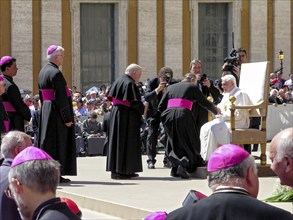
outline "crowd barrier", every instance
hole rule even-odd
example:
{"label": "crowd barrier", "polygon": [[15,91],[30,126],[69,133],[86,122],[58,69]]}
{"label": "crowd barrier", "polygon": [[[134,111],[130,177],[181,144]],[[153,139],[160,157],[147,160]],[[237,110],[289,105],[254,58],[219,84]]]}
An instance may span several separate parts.
{"label": "crowd barrier", "polygon": [[269,105],[268,108],[268,112],[266,124],[267,132],[267,141],[269,141],[280,131],[290,127],[293,127],[293,104],[289,104],[285,105]]}

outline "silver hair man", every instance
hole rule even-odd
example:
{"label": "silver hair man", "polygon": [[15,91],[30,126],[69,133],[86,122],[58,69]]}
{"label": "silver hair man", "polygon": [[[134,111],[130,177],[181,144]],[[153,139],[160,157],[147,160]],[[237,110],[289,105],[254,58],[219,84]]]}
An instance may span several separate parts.
{"label": "silver hair man", "polygon": [[4,159],[6,158],[10,158],[12,159],[23,149],[28,146],[32,145],[31,137],[25,133],[20,131],[10,131],[10,132],[6,134],[2,140],[1,147],[1,154],[3,155]]}

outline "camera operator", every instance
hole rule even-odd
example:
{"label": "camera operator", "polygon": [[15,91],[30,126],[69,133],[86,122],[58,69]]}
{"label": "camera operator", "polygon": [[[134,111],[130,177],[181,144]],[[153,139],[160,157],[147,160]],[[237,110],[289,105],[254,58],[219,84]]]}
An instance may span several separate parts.
{"label": "camera operator", "polygon": [[241,67],[242,63],[246,63],[247,61],[247,53],[245,49],[243,48],[238,48],[237,50],[233,49],[232,50],[227,58],[224,59],[224,65],[222,66],[223,72],[222,76],[224,76],[228,74],[232,74],[235,77],[237,86],[239,86],[240,74]]}
{"label": "camera operator", "polygon": [[[222,68],[223,68],[223,76],[227,75],[228,74],[232,74],[236,79],[236,83],[238,87],[241,74],[241,66],[242,64],[247,62],[247,53],[245,49],[246,48],[238,48],[237,50],[233,49],[230,53],[229,57],[225,58],[225,62]],[[251,117],[250,120],[250,128],[252,128],[259,129],[259,128],[261,121],[260,117]],[[250,153],[251,153],[251,145],[249,144],[244,144],[244,148]],[[252,151],[257,151],[258,149],[258,144],[254,144],[253,147]],[[233,66],[232,67],[232,68],[229,67]]]}
{"label": "camera operator", "polygon": [[[202,64],[200,60],[192,60],[190,64],[190,73],[192,73],[196,74],[197,80],[197,84],[200,90],[204,95],[206,97],[210,96],[211,95],[214,101],[215,102],[212,103],[217,104],[221,101],[222,95],[221,95],[219,90],[215,87],[212,81],[207,78],[207,75],[202,73]],[[200,129],[202,125],[208,122],[208,111],[204,108],[200,106],[199,105],[198,111],[194,112],[194,115],[197,119],[197,125],[199,129]]]}
{"label": "camera operator", "polygon": [[148,157],[147,162],[149,170],[155,168],[157,149],[156,150],[159,131],[159,126],[161,121],[161,117],[159,112],[157,111],[158,105],[163,95],[165,88],[171,83],[173,76],[173,72],[171,68],[167,67],[161,67],[158,77],[151,79],[147,84],[146,90],[144,95],[145,99],[148,103],[148,108],[146,116],[148,126],[147,145],[147,153]]}

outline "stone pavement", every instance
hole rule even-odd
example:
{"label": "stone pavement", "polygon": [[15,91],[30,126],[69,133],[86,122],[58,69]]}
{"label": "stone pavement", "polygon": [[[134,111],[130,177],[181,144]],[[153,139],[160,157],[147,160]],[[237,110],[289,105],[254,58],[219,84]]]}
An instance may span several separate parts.
{"label": "stone pavement", "polygon": [[[207,179],[192,178],[188,180],[184,180],[177,178],[170,177],[170,169],[163,167],[163,154],[159,154],[157,157],[156,169],[151,170],[147,168],[146,160],[146,156],[143,156],[143,171],[140,176],[129,180],[111,180],[110,173],[105,171],[106,163],[106,157],[101,156],[93,157],[81,157],[77,159],[78,163],[78,176],[68,177],[72,180],[70,184],[60,184],[58,188],[58,196],[68,197],[74,200],[84,211],[83,219],[141,219],[150,212],[155,211],[164,211],[169,212],[181,206],[184,199],[191,188],[209,196],[211,192],[207,185]],[[273,191],[278,177],[260,177],[260,186],[259,199],[264,199],[270,196]],[[274,205],[287,210],[293,213],[293,208],[291,203],[279,203]]]}

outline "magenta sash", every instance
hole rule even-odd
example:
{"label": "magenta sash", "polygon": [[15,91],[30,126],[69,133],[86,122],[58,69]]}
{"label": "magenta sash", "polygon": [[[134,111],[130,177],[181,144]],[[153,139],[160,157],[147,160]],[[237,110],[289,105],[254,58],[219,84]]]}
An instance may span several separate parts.
{"label": "magenta sash", "polygon": [[42,96],[44,101],[50,101],[55,100],[55,96],[54,91],[53,89],[43,89],[41,90]]}
{"label": "magenta sash", "polygon": [[6,112],[16,112],[15,108],[12,106],[10,102],[4,101],[3,100],[3,105],[5,109]]}
{"label": "magenta sash", "polygon": [[112,98],[113,105],[116,105],[114,106],[119,105],[123,105],[129,107],[130,107],[130,104],[127,100],[123,101],[119,100],[115,98]]}
{"label": "magenta sash", "polygon": [[67,85],[66,88],[67,97],[71,97],[71,93]]}
{"label": "magenta sash", "polygon": [[193,102],[189,100],[185,99],[178,98],[174,98],[169,100],[168,101],[168,108],[175,107],[181,107],[191,110],[192,108]]}
{"label": "magenta sash", "polygon": [[[50,101],[55,100],[55,94],[53,89],[42,89],[41,92],[42,92],[42,96],[44,101]],[[67,97],[71,97],[71,95],[70,91],[66,85],[66,89],[65,87],[66,91]]]}
{"label": "magenta sash", "polygon": [[4,119],[4,124],[6,132],[7,134],[9,131],[9,121],[5,120]]}

